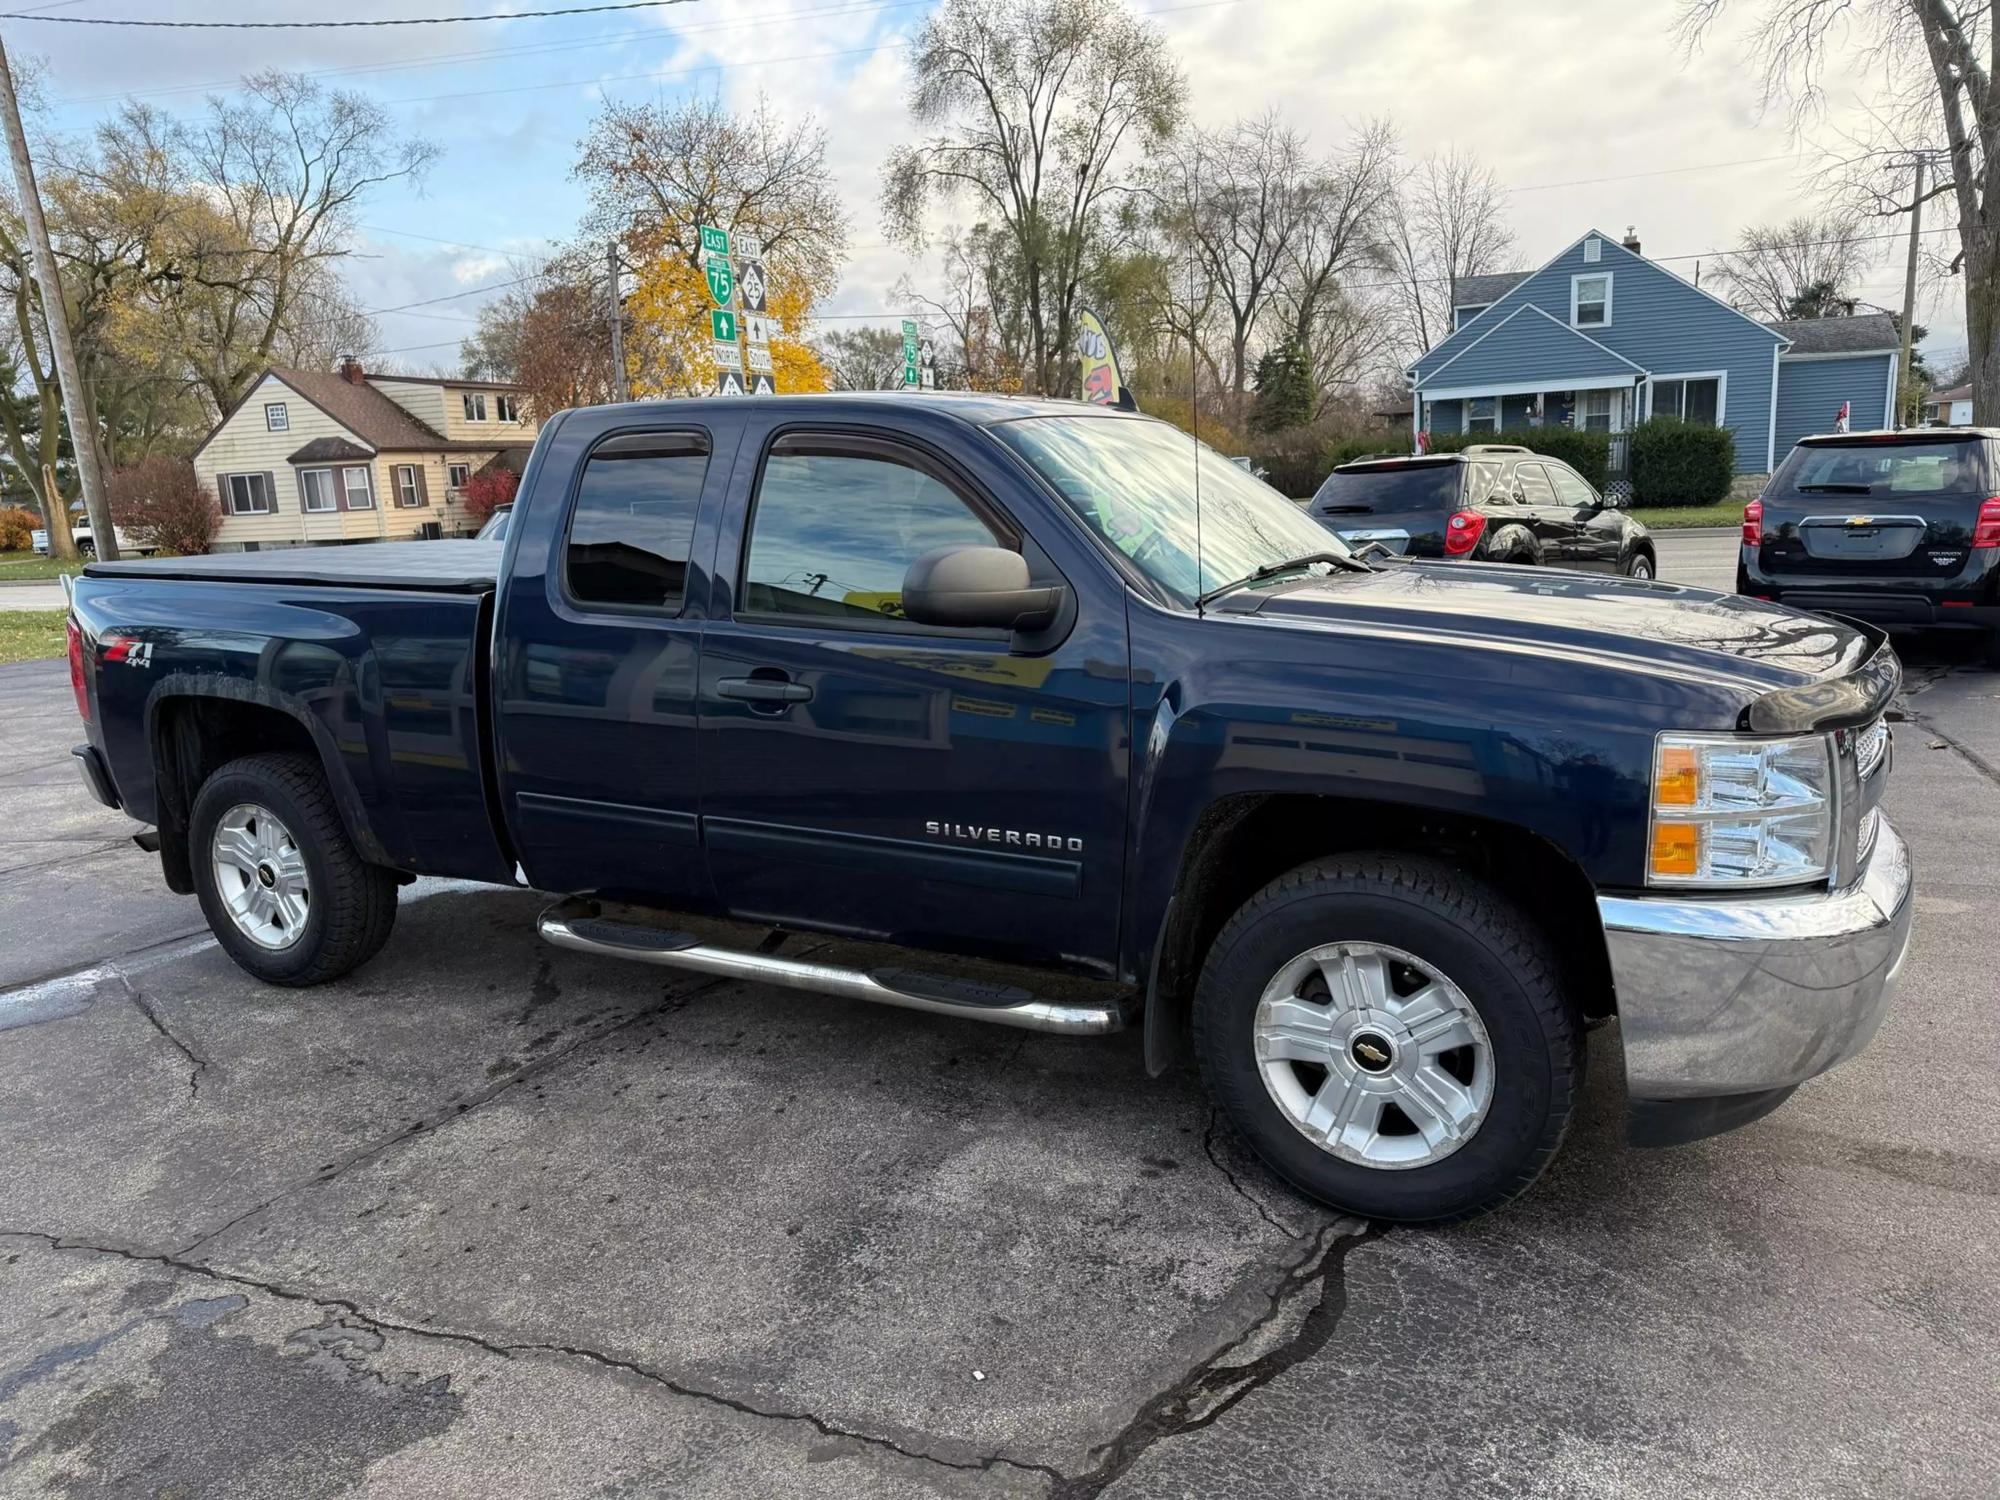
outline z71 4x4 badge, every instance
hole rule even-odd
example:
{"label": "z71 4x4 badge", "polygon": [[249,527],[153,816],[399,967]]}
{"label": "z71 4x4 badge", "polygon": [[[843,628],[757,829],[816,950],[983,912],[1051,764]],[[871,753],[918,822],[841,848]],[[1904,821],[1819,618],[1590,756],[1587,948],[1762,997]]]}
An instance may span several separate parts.
{"label": "z71 4x4 badge", "polygon": [[130,637],[112,635],[104,637],[101,643],[101,660],[107,664],[116,663],[141,668],[151,668],[153,647],[151,642],[137,640]]}

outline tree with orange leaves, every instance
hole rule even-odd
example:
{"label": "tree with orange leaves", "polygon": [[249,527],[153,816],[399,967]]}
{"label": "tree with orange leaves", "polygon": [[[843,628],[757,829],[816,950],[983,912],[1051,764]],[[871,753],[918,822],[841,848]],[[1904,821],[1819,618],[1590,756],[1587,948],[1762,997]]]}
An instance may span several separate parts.
{"label": "tree with orange leaves", "polygon": [[619,241],[637,277],[626,297],[628,378],[635,395],[706,393],[714,384],[709,315],[714,306],[704,279],[699,228],[711,224],[761,241],[769,286],[768,313],[778,327],[771,344],[774,384],[781,393],[829,389],[826,371],[804,339],[813,306],[836,289],[846,241],[846,220],[826,164],[827,134],[810,119],[790,125],[778,119],[763,100],[749,116],[733,115],[714,98],[671,105],[607,102],[583,144],[576,172],[591,188],[590,234]]}

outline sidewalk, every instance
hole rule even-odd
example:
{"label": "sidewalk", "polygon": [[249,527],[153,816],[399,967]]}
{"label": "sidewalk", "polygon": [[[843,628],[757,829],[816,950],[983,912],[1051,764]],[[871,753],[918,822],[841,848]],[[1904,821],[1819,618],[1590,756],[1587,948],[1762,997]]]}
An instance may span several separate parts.
{"label": "sidewalk", "polygon": [[51,579],[10,583],[0,589],[0,611],[27,611],[60,610],[66,606],[62,586],[59,580]]}

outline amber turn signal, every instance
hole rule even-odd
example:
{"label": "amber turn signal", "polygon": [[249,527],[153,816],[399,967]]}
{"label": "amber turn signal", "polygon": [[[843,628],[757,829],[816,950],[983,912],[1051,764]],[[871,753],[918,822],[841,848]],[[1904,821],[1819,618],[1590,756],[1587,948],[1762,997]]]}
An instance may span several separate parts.
{"label": "amber turn signal", "polygon": [[1700,825],[1692,823],[1659,822],[1654,825],[1651,850],[1651,871],[1654,876],[1689,876],[1698,872],[1700,853]]}
{"label": "amber turn signal", "polygon": [[1696,751],[1690,746],[1667,745],[1661,748],[1657,762],[1654,800],[1656,806],[1693,806],[1699,802],[1699,772]]}

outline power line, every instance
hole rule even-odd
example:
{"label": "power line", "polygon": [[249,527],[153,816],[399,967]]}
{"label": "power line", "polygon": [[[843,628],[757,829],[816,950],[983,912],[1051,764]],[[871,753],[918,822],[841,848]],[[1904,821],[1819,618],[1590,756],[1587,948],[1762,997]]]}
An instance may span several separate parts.
{"label": "power line", "polygon": [[692,3],[696,0],[619,0],[615,3],[477,15],[449,15],[349,20],[280,21],[173,21],[129,18],[54,16],[33,11],[0,12],[0,20],[22,20],[75,25],[177,30],[300,30],[345,29],[454,24],[546,18],[645,9]]}
{"label": "power line", "polygon": [[1522,193],[1640,179],[1645,178],[1724,169],[1740,166],[1798,159],[1800,153],[1782,153],[1776,155],[1681,167],[1508,188],[1501,190],[1506,194]]}

